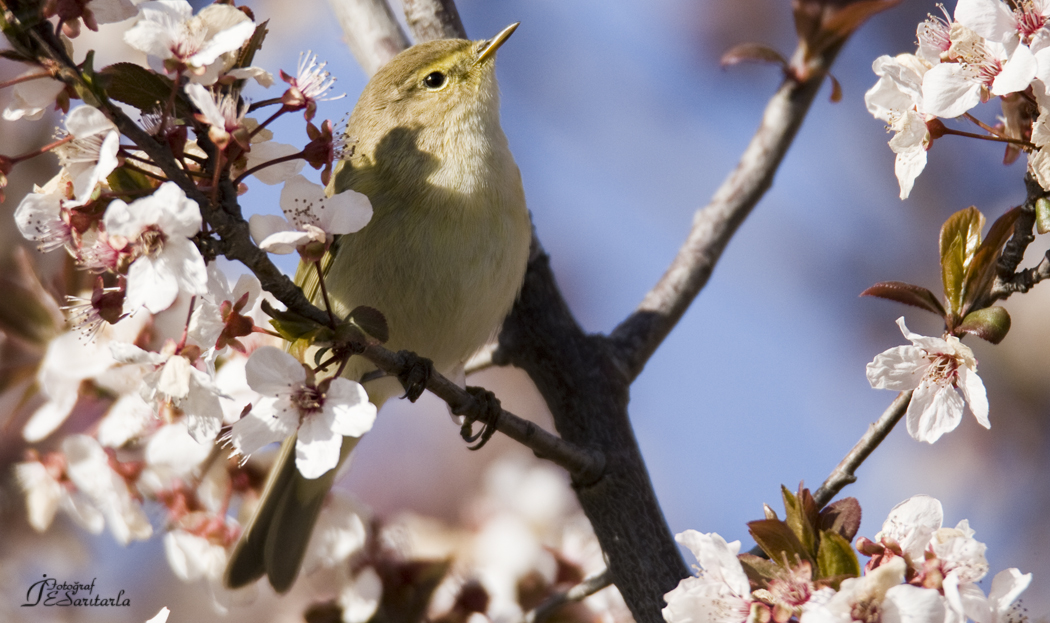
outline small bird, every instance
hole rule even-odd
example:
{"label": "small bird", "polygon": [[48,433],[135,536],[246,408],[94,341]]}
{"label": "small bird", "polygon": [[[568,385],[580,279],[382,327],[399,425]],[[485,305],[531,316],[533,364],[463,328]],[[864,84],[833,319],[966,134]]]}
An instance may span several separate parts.
{"label": "small bird", "polygon": [[[346,128],[350,156],[337,164],[327,191],[329,195],[351,189],[368,196],[374,210],[371,222],[359,232],[339,237],[322,260],[326,285],[336,317],[344,317],[357,306],[373,307],[385,315],[389,331],[388,349],[407,349],[431,360],[435,370],[452,379],[462,379],[465,361],[494,335],[514,303],[523,282],[531,237],[531,225],[519,172],[499,120],[499,96],[494,64],[496,51],[518,27],[517,22],[487,41],[439,40],[416,45],[398,54],[371,79],[357,102]],[[231,588],[242,587],[265,574],[276,591],[285,593],[294,583],[319,512],[338,470],[334,469],[315,479],[306,479],[295,469],[294,437],[284,442],[254,515],[245,528],[228,561],[224,582]],[[364,382],[371,401],[378,406],[402,390],[398,378],[384,377]],[[314,303],[323,306],[314,267],[302,263],[295,279]],[[361,357],[352,357],[342,375],[353,380],[373,379],[376,367]],[[359,439],[344,437],[340,463],[344,462]]]}

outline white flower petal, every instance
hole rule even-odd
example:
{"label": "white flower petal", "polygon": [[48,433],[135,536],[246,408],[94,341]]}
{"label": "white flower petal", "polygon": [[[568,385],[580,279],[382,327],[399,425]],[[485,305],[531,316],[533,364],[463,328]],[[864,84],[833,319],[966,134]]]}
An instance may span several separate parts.
{"label": "white flower petal", "polygon": [[[260,164],[299,153],[301,149],[292,145],[279,143],[272,141],[253,143],[247,157],[246,169],[252,169]],[[298,158],[262,168],[251,174],[266,185],[273,185],[287,181],[300,172],[306,164],[305,160]]]}
{"label": "white flower petal", "polygon": [[124,307],[125,311],[132,313],[142,307],[155,314],[166,309],[172,305],[178,296],[179,288],[177,277],[166,263],[158,261],[154,257],[143,256],[133,262],[128,271],[126,296]]}
{"label": "white flower petal", "polygon": [[255,29],[255,23],[246,20],[218,33],[209,41],[205,47],[195,54],[189,57],[188,63],[197,67],[208,65],[216,61],[221,54],[239,49],[252,35]]}
{"label": "white flower petal", "polygon": [[288,393],[294,388],[303,384],[306,379],[306,372],[300,362],[280,349],[272,346],[262,346],[253,352],[246,363],[245,372],[248,384],[254,391],[267,396],[275,396]]}
{"label": "white flower petal", "polygon": [[943,520],[943,507],[937,499],[927,495],[916,495],[898,504],[891,510],[875,540],[880,540],[885,537],[895,540],[901,547],[903,552],[913,564],[921,566],[924,560],[923,553],[935,532],[941,528]]}
{"label": "white flower petal", "polygon": [[1027,89],[1031,82],[1036,76],[1038,68],[1036,58],[1026,45],[1018,45],[1015,51],[1003,65],[1002,70],[994,79],[991,89],[992,94],[1001,96]]}
{"label": "white flower petal", "polygon": [[324,409],[332,411],[334,417],[331,430],[343,436],[359,437],[371,429],[376,418],[377,407],[369,402],[367,393],[359,383],[340,377],[332,381],[326,394]]}
{"label": "white flower petal", "polygon": [[945,433],[955,429],[961,421],[964,405],[963,399],[951,386],[924,381],[913,393],[906,415],[908,433],[917,440],[933,444]]}
{"label": "white flower petal", "polygon": [[966,366],[960,366],[958,370],[958,387],[965,398],[971,411],[980,425],[987,429],[990,429],[989,412],[989,406],[985,388],[982,381],[975,371],[970,369]]}
{"label": "white flower petal", "polygon": [[866,375],[873,389],[888,389],[896,391],[905,391],[914,389],[918,387],[929,365],[921,350],[913,346],[904,345],[891,348],[876,356],[874,360],[866,366]]}
{"label": "white flower petal", "polygon": [[1032,574],[1021,574],[1017,568],[1010,568],[999,573],[994,577],[988,598],[995,610],[999,613],[1005,613],[1029,585],[1032,579]]}
{"label": "white flower petal", "polygon": [[688,530],[676,535],[676,541],[689,549],[695,556],[699,564],[704,570],[704,578],[725,584],[735,595],[745,596],[750,594],[750,584],[737,557],[740,547],[740,541],[728,543],[717,533],[704,534],[694,530]]}
{"label": "white flower petal", "polygon": [[927,71],[923,79],[923,100],[925,113],[945,118],[957,117],[968,111],[980,102],[980,84],[968,78],[965,68],[958,63],[942,63]]}
{"label": "white flower petal", "polygon": [[298,422],[298,414],[286,409],[278,410],[274,408],[275,399],[267,398],[257,402],[249,413],[232,425],[230,436],[230,440],[239,455],[247,456],[272,443],[282,441],[295,433]]}
{"label": "white flower petal", "polygon": [[903,584],[894,586],[887,590],[885,598],[882,603],[882,623],[928,623],[945,621],[946,609],[944,599],[937,590]]}
{"label": "white flower petal", "polygon": [[325,417],[326,413],[322,412],[307,417],[300,425],[296,445],[296,466],[303,477],[309,479],[317,478],[336,467],[339,461],[340,450],[342,443],[342,437],[331,430],[330,418]]}
{"label": "white flower petal", "polygon": [[1017,35],[1017,23],[1012,11],[1008,9],[1004,3],[997,0],[959,0],[954,11],[955,20],[983,37],[992,41],[1005,42],[1011,37]]}
{"label": "white flower petal", "polygon": [[363,228],[371,219],[373,212],[371,204],[366,195],[349,189],[327,198],[322,212],[319,225],[327,232],[333,234],[344,234],[356,232]]}

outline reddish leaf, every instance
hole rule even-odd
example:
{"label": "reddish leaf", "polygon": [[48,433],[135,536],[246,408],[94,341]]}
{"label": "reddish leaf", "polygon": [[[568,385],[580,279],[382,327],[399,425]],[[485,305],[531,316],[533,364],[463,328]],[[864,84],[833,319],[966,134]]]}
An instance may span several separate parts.
{"label": "reddish leaf", "polygon": [[851,542],[859,529],[862,515],[859,503],[854,497],[848,497],[837,501],[826,507],[820,514],[820,527],[822,531],[830,531],[840,535],[848,541]]}
{"label": "reddish leaf", "polygon": [[838,80],[829,72],[828,76],[832,84],[832,93],[829,100],[833,103],[837,103],[841,101],[843,95],[841,86]]}
{"label": "reddish leaf", "polygon": [[921,308],[944,318],[945,310],[932,292],[925,288],[903,282],[893,281],[877,283],[862,292],[859,296],[870,296],[882,298]]}

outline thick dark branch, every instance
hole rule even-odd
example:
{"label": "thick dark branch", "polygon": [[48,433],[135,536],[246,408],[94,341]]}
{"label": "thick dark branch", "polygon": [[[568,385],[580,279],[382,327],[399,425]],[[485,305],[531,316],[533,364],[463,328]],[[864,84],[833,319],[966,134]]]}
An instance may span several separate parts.
{"label": "thick dark branch", "polygon": [[468,38],[457,9],[453,0],[402,0],[406,21],[417,43],[440,39]]}
{"label": "thick dark branch", "polygon": [[670,332],[708,280],[723,251],[738,228],[771,185],[775,173],[801,125],[834,57],[830,51],[821,64],[813,66],[804,82],[789,75],[768,104],[760,126],[736,167],[717,191],[708,205],[695,214],[691,231],[666,273],[645,297],[635,312],[618,326],[610,336],[621,353],[630,378],[635,378],[663,340]]}
{"label": "thick dark branch", "polygon": [[881,443],[905,414],[911,399],[912,391],[901,392],[885,411],[878,421],[870,425],[866,433],[836,467],[813,496],[819,509],[824,507],[846,486],[856,481],[855,471]]}
{"label": "thick dark branch", "polygon": [[497,361],[517,365],[530,375],[549,407],[561,438],[575,445],[600,451],[607,461],[601,478],[591,483],[574,480],[577,496],[607,557],[609,572],[638,623],[662,621],[663,595],[689,575],[659,505],[628,417],[629,380],[605,337],[585,334],[575,321],[556,284],[547,257],[537,246],[537,253],[530,262],[521,294],[501,333]]}
{"label": "thick dark branch", "polygon": [[1036,202],[1047,198],[1048,194],[1031,175],[1026,175],[1025,181],[1027,192],[1027,198],[1015,223],[1013,234],[1007,242],[997,263],[997,277],[988,297],[989,303],[998,300],[1005,299],[1015,293],[1025,293],[1036,284],[1050,276],[1050,250],[1037,267],[1015,272],[1020,264],[1028,247],[1035,238],[1033,232],[1036,216]]}
{"label": "thick dark branch", "polygon": [[394,17],[393,13],[386,0],[328,0],[344,32],[347,43],[353,55],[368,76],[372,76],[395,55],[409,46],[409,40]]}
{"label": "thick dark branch", "polygon": [[[579,447],[544,430],[533,423],[503,409],[495,419],[496,429],[533,450],[537,456],[551,461],[566,469],[576,482],[592,482],[599,479],[605,468],[605,460],[600,452]],[[426,388],[456,410],[468,408],[476,400],[472,395],[445,377],[435,372],[427,379]],[[397,376],[407,369],[408,362],[397,353],[378,346],[368,346],[360,353],[388,374]]]}

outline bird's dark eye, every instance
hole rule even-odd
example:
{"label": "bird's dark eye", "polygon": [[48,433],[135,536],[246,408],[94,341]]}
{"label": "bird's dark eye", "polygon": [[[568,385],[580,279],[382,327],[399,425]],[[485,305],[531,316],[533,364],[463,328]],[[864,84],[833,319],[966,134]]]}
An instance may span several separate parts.
{"label": "bird's dark eye", "polygon": [[423,83],[427,88],[436,90],[442,88],[445,84],[447,79],[445,74],[438,71],[436,71],[429,74],[424,78]]}

